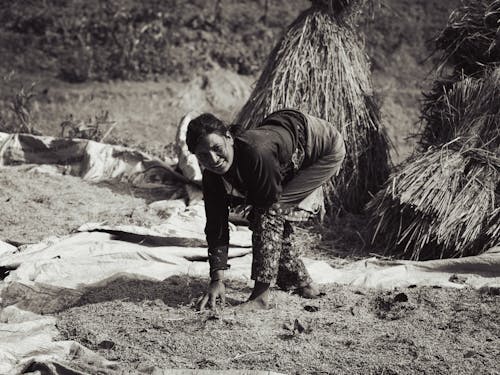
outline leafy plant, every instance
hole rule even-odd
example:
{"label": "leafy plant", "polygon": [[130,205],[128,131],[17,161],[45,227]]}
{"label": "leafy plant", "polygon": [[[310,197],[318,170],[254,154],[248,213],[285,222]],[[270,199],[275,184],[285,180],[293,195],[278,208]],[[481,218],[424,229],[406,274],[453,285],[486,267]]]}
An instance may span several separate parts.
{"label": "leafy plant", "polygon": [[[22,86],[12,94],[12,96],[8,99],[7,107],[8,113],[0,113],[0,129],[10,133],[20,133],[39,134],[35,129],[35,125],[32,114],[32,101],[37,95],[35,91],[36,82],[32,82],[29,87]],[[14,74],[13,70],[9,73],[1,78],[5,85],[14,78]]]}
{"label": "leafy plant", "polygon": [[[72,138],[77,138],[88,139],[96,141],[103,141],[116,125],[116,121],[110,119],[108,111],[104,111],[94,116],[94,119],[90,118],[87,121],[74,119],[72,114],[69,115],[67,119],[60,124],[61,130],[61,137]],[[104,133],[102,129],[106,129]]]}

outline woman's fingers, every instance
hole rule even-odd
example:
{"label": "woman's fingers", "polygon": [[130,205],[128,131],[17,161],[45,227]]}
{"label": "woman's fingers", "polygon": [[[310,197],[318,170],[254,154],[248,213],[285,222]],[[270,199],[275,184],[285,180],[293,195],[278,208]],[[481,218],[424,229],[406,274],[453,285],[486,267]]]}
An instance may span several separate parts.
{"label": "woman's fingers", "polygon": [[202,298],[200,303],[199,304],[199,310],[203,310],[205,307],[209,299],[209,298],[208,294],[205,294]]}
{"label": "woman's fingers", "polygon": [[207,305],[207,304],[213,309],[215,309],[217,304],[217,300],[219,297],[222,308],[223,306],[224,308],[226,302],[224,289],[220,290],[216,290],[210,291],[208,292],[198,299],[197,304],[199,310],[203,310]]}

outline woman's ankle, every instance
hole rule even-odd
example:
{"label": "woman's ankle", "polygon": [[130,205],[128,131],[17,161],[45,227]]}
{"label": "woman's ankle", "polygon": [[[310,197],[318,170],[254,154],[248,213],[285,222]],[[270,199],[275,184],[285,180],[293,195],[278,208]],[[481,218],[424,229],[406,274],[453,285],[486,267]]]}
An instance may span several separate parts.
{"label": "woman's ankle", "polygon": [[264,283],[256,282],[253,290],[247,301],[238,306],[238,310],[243,311],[264,310],[269,309],[270,305],[270,295],[269,288],[270,284]]}
{"label": "woman's ankle", "polygon": [[249,300],[261,299],[264,298],[264,299],[268,300],[269,293],[270,283],[265,283],[256,281],[253,289],[251,294],[249,298]]}

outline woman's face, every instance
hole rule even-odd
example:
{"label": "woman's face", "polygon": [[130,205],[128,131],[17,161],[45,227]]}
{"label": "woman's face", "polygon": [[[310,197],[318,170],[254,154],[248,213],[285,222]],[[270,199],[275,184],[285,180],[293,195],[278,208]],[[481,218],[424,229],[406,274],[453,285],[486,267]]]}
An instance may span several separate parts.
{"label": "woman's face", "polygon": [[195,149],[195,154],[198,160],[203,167],[217,174],[221,175],[226,173],[232,165],[234,158],[234,140],[228,131],[225,135],[214,133],[209,134],[202,138]]}

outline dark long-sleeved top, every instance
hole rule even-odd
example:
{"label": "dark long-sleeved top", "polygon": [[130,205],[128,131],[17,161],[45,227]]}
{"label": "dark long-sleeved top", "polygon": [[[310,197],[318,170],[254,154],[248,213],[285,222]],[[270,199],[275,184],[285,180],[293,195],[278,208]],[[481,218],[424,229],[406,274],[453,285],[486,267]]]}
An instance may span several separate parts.
{"label": "dark long-sleeved top", "polygon": [[222,176],[205,169],[202,180],[207,222],[205,229],[210,255],[216,248],[227,248],[229,240],[228,218],[231,201],[231,192],[227,192],[223,179],[246,197],[246,203],[255,207],[267,208],[279,200],[283,185],[291,176],[293,172],[291,164],[292,156],[299,145],[300,127],[303,127],[306,120],[301,113],[293,110],[283,110],[274,113],[267,117],[260,126],[254,129],[246,130],[241,134],[234,137],[234,159],[229,171]]}

